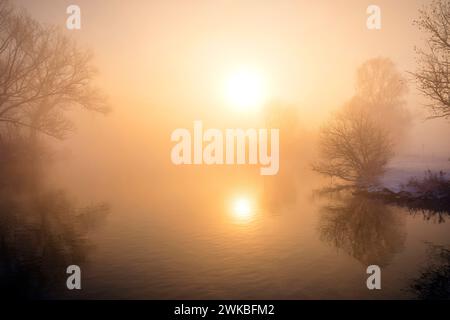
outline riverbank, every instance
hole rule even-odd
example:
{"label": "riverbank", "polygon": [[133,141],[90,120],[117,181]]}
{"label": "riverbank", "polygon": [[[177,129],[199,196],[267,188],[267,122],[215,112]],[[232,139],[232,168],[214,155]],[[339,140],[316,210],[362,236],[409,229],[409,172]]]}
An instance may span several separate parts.
{"label": "riverbank", "polygon": [[396,159],[389,164],[384,176],[380,180],[380,185],[362,190],[353,191],[356,194],[361,194],[369,197],[381,199],[386,202],[393,203],[413,209],[422,210],[431,210],[437,212],[445,212],[450,213],[450,160],[443,157],[431,157],[410,156]]}

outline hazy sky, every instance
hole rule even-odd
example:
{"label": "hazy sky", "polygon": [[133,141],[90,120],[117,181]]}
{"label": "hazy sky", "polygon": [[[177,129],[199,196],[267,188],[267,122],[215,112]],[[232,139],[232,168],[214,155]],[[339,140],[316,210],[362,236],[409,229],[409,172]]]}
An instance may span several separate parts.
{"label": "hazy sky", "polygon": [[[228,71],[240,65],[251,65],[261,69],[270,81],[269,91],[271,98],[297,104],[306,111],[330,108],[349,98],[353,93],[355,69],[366,59],[378,56],[390,56],[402,71],[413,69],[413,46],[419,42],[420,36],[411,23],[423,1],[402,0],[378,1],[345,0],[329,1],[157,1],[130,1],[106,0],[70,1],[21,1],[19,3],[29,10],[32,15],[41,21],[64,25],[66,17],[65,9],[70,4],[79,4],[82,14],[82,30],[71,32],[95,52],[105,87],[114,88],[114,94],[133,98],[140,101],[164,104],[165,108],[179,108],[180,100],[188,110],[194,107],[206,112],[215,111],[223,102],[220,93],[223,80]],[[380,5],[382,17],[382,29],[378,31],[366,29],[366,9],[369,4]]]}
{"label": "hazy sky", "polygon": [[[153,143],[169,143],[170,131],[179,126],[191,126],[194,119],[208,120],[211,125],[216,123],[236,127],[243,121],[252,122],[249,115],[235,114],[229,110],[223,96],[224,81],[231,71],[244,65],[254,67],[261,71],[267,81],[267,98],[293,105],[298,109],[301,123],[310,128],[317,128],[329,113],[351,97],[354,92],[356,68],[368,59],[380,56],[391,58],[402,73],[414,70],[414,45],[421,45],[423,37],[412,24],[420,7],[429,1],[403,0],[364,1],[360,0],[282,1],[249,0],[233,1],[137,1],[101,0],[53,1],[49,0],[17,0],[16,3],[24,7],[39,21],[65,26],[67,5],[76,4],[81,8],[81,30],[67,31],[95,53],[95,62],[100,72],[99,83],[110,97],[115,112],[105,120],[92,119],[89,115],[78,125],[79,133],[70,140],[75,153],[93,154],[99,156],[107,151],[97,146],[110,144],[114,138],[114,146],[121,145],[129,157],[138,150],[151,147]],[[450,126],[448,121],[433,121],[423,122],[424,114],[419,114],[409,140],[404,145],[414,152],[424,146],[430,152],[450,151]],[[381,30],[368,30],[366,26],[367,8],[371,3],[381,7]],[[418,96],[414,83],[410,82],[409,106],[414,113],[422,109],[423,98]],[[164,153],[151,155],[166,160],[169,154]],[[154,133],[159,126],[165,126],[169,129]]]}

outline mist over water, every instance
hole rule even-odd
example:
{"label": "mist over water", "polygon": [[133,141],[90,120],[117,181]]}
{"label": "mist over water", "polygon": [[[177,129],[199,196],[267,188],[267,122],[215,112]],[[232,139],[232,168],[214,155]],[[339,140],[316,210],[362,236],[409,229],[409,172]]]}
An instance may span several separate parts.
{"label": "mist over water", "polygon": [[[195,182],[187,179],[179,182],[181,191],[171,186],[173,198],[161,196],[150,183],[144,196],[126,199],[115,196],[108,199],[111,210],[106,222],[90,238],[96,250],[84,269],[86,286],[80,296],[91,298],[150,298],[154,299],[177,298],[222,298],[239,299],[244,298],[287,299],[348,298],[398,298],[415,297],[407,289],[427,260],[427,243],[447,244],[449,228],[446,216],[441,222],[435,214],[424,212],[411,212],[407,209],[345,194],[317,196],[310,189],[259,179],[250,180],[248,176],[214,185],[209,178],[199,179],[197,173]],[[382,266],[385,286],[382,291],[374,293],[365,288],[366,268],[370,263]],[[246,198],[251,204],[249,215],[242,217],[234,208],[232,202],[237,197]],[[320,182],[299,171],[298,185],[321,186]]]}
{"label": "mist over water", "polygon": [[[111,111],[106,115],[75,109],[66,114],[76,128],[63,142],[39,134],[24,157],[19,151],[28,148],[27,132],[9,144],[0,139],[0,289],[15,298],[110,299],[385,299],[430,298],[435,277],[447,269],[450,228],[448,207],[436,207],[425,201],[379,199],[366,191],[373,187],[370,174],[376,171],[380,192],[397,191],[413,177],[422,178],[427,170],[450,172],[450,124],[448,119],[426,120],[425,102],[407,73],[415,68],[413,45],[421,41],[411,22],[422,1],[380,1],[387,12],[385,26],[379,33],[369,33],[364,25],[365,5],[349,0],[347,5],[321,3],[308,6],[301,2],[258,4],[258,13],[252,3],[183,4],[141,1],[126,5],[119,1],[78,1],[87,18],[78,34],[64,32],[95,52],[92,62],[99,70],[96,81],[108,98]],[[175,165],[171,160],[171,133],[178,128],[192,129],[194,121],[200,120],[207,129],[279,128],[280,168],[275,176],[261,176],[260,165]],[[337,174],[322,175],[312,169],[320,158],[323,128],[330,128],[338,114],[352,125],[355,118],[368,126],[342,132],[352,138],[369,127],[379,141],[386,130],[390,139],[379,169],[366,165],[355,179],[358,188],[339,187]],[[37,21],[58,24],[65,5],[43,0],[41,4],[17,0]],[[66,291],[65,267],[73,264],[81,266],[83,290]],[[382,268],[382,290],[367,290],[367,266],[376,264]],[[372,146],[370,137],[352,145]],[[8,137],[9,128],[0,127],[0,138]],[[333,163],[326,156],[322,163]]]}
{"label": "mist over water", "polygon": [[[260,176],[258,166],[195,166],[179,167],[170,163],[170,140],[160,142],[160,149],[152,149],[152,157],[147,166],[129,165],[124,169],[121,157],[133,157],[133,164],[146,163],[148,151],[142,147],[127,146],[127,151],[102,163],[98,173],[94,175],[97,165],[93,163],[84,167],[92,173],[80,177],[79,172],[69,169],[70,158],[62,165],[55,164],[55,184],[62,186],[69,175],[66,187],[82,203],[101,200],[107,202],[111,210],[105,222],[91,237],[95,250],[84,270],[86,286],[80,296],[88,298],[148,298],[157,299],[174,298],[251,299],[384,298],[410,298],[416,296],[408,288],[426,263],[429,243],[447,245],[449,228],[447,214],[440,215],[429,211],[412,211],[407,208],[355,196],[350,193],[336,194],[321,194],[322,188],[330,186],[329,179],[319,177],[310,168],[314,145],[305,141],[307,137],[313,141],[314,137],[296,129],[291,136],[281,133],[281,161],[279,174],[275,176]],[[365,286],[366,268],[370,263],[383,267],[383,289],[379,292],[368,291]],[[411,173],[420,175],[434,160],[413,157]],[[235,199],[244,199],[249,207],[244,215],[236,211]],[[438,168],[445,170],[447,164],[444,160]],[[299,145],[298,149],[290,149],[294,141]],[[167,139],[171,131],[167,128],[164,132]],[[408,169],[404,161],[399,168]]]}

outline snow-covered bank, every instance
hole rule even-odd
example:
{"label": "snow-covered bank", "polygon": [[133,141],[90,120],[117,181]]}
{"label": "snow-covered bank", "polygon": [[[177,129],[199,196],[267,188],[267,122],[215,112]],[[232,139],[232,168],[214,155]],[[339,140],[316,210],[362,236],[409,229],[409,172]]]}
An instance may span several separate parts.
{"label": "snow-covered bank", "polygon": [[[440,171],[448,173],[446,178],[450,178],[450,159],[445,157],[431,156],[426,157],[419,155],[408,155],[410,156],[395,157],[388,165],[385,173],[380,180],[380,185],[384,188],[396,193],[403,191],[408,191],[405,188],[411,178],[421,179],[425,176],[428,170],[432,172],[440,172]],[[414,190],[408,190],[411,192]]]}
{"label": "snow-covered bank", "polygon": [[438,213],[441,220],[443,214],[446,215],[450,214],[450,161],[444,158],[432,157],[425,158],[421,157],[404,157],[396,159],[389,164],[388,169],[380,181],[378,186],[371,187],[364,189],[357,189],[354,193],[369,197],[376,198],[389,203],[407,207],[411,210],[416,211]]}

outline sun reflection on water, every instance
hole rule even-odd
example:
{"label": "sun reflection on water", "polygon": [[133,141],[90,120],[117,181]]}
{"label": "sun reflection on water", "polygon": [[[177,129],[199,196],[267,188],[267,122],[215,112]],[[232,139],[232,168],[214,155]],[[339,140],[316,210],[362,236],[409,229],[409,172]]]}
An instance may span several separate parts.
{"label": "sun reflection on water", "polygon": [[255,209],[254,205],[251,200],[247,197],[242,196],[237,198],[233,200],[231,212],[235,222],[240,223],[247,223],[253,220],[253,219],[255,215]]}

